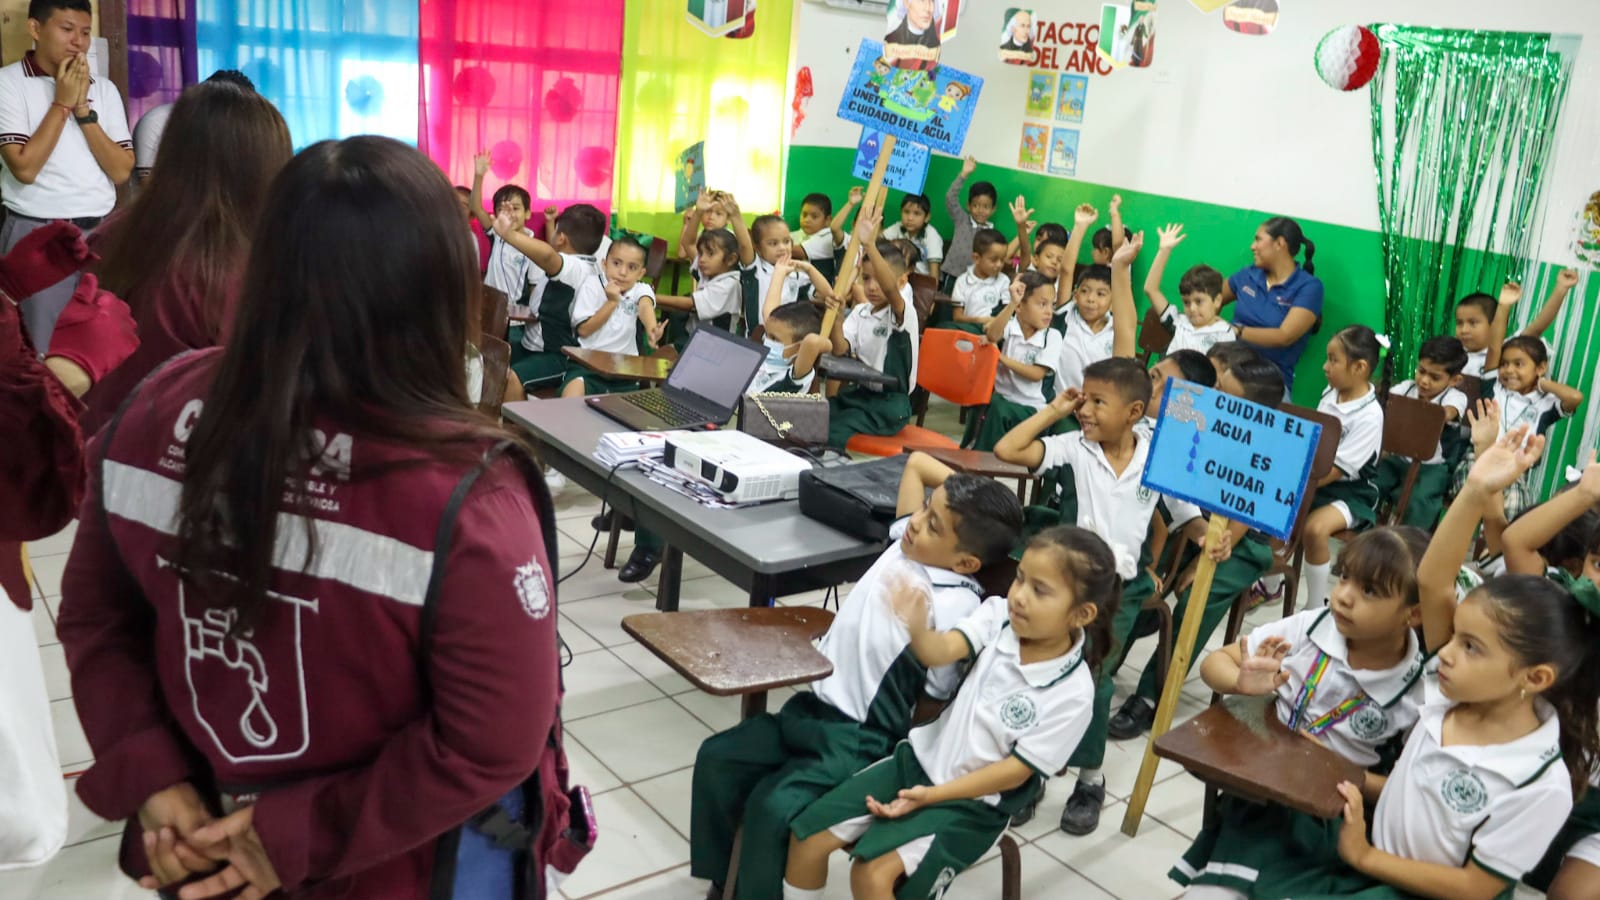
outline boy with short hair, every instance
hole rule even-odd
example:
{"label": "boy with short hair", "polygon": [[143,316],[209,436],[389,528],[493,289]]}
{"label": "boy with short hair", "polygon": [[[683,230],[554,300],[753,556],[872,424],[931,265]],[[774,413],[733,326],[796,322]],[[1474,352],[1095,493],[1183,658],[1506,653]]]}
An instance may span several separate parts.
{"label": "boy with short hair", "polygon": [[846,238],[844,227],[850,213],[861,201],[865,191],[860,186],[851,188],[845,205],[835,215],[831,198],[826,193],[809,193],[802,201],[799,224],[803,235],[800,245],[805,257],[821,269],[825,278],[832,279],[836,273],[836,257],[844,249]]}
{"label": "boy with short hair", "polygon": [[758,715],[702,742],[694,768],[691,807],[691,876],[712,880],[714,897],[728,872],[735,831],[743,826],[736,890],[744,900],[780,900],[791,821],[815,800],[862,768],[888,755],[909,730],[915,706],[923,692],[939,700],[953,695],[961,674],[954,666],[925,670],[909,650],[910,635],[890,604],[891,585],[908,576],[929,585],[934,627],[947,629],[977,607],[983,596],[975,577],[984,567],[1004,562],[1021,531],[1022,510],[1014,494],[991,479],[955,472],[923,454],[911,455],[901,480],[898,509],[903,518],[891,529],[892,544],[849,593],[818,648],[834,665],[834,674],[790,699],[778,713]]}
{"label": "boy with short hair", "polygon": [[1244,361],[1264,358],[1250,345],[1237,341],[1226,341],[1213,345],[1205,354],[1216,370],[1218,378],[1222,378],[1232,367]]}
{"label": "boy with short hair", "polygon": [[960,200],[960,191],[965,182],[976,170],[977,162],[975,156],[969,155],[964,158],[960,174],[951,184],[945,195],[945,209],[952,222],[952,233],[941,268],[943,276],[941,289],[949,292],[955,278],[964,273],[973,264],[973,240],[978,230],[992,227],[991,220],[998,206],[998,193],[993,183],[986,181],[974,182],[968,190],[965,207]]}
{"label": "boy with short hair", "polygon": [[[1414,376],[1390,387],[1391,395],[1420,399],[1445,408],[1446,424],[1433,454],[1421,465],[1401,524],[1418,527],[1431,532],[1439,518],[1455,467],[1465,455],[1469,440],[1462,427],[1466,420],[1467,396],[1458,389],[1469,356],[1461,342],[1454,337],[1440,336],[1428,340],[1421,346]],[[1373,483],[1380,497],[1397,498],[1411,460],[1390,454],[1380,459]]]}
{"label": "boy with short hair", "polygon": [[972,240],[972,260],[970,268],[956,279],[951,291],[951,297],[955,307],[953,316],[955,328],[976,333],[982,333],[998,310],[1006,304],[1010,289],[1010,280],[1004,273],[1006,258],[1006,239],[997,229],[986,228],[978,230]]}
{"label": "boy with short hair", "polygon": [[1145,283],[1145,292],[1151,303],[1151,307],[1174,334],[1167,351],[1196,350],[1203,353],[1218,343],[1233,339],[1231,323],[1220,317],[1225,280],[1220,272],[1206,264],[1197,264],[1186,271],[1179,282],[1179,293],[1182,303],[1182,311],[1168,301],[1161,289],[1161,282],[1172,251],[1186,238],[1182,225],[1170,225],[1158,230],[1159,248]]}
{"label": "boy with short hair", "polygon": [[940,234],[931,223],[931,201],[923,194],[908,194],[902,200],[900,221],[884,230],[882,237],[891,240],[903,238],[911,240],[917,247],[920,257],[915,269],[918,274],[927,275],[937,280],[940,275],[940,267],[944,259],[944,243]]}
{"label": "boy with short hair", "polygon": [[516,233],[531,238],[535,235],[526,225],[531,211],[531,195],[517,184],[506,183],[496,190],[493,196],[493,215],[485,211],[482,201],[483,180],[490,166],[490,154],[485,151],[474,156],[474,177],[467,201],[469,212],[477,221],[491,245],[484,272],[486,285],[505,293],[512,305],[529,302],[530,293],[542,287],[548,277],[528,256],[518,251],[496,232],[495,218],[503,212],[509,217],[511,229]]}
{"label": "boy with short hair", "polygon": [[[573,314],[579,345],[587,349],[631,355],[640,352],[638,325],[645,325],[648,345],[653,349],[662,332],[654,312],[654,291],[642,279],[647,254],[644,247],[630,235],[614,240],[607,252],[602,272],[579,287],[575,296]],[[561,396],[568,397],[638,390],[637,381],[600,376],[569,360],[566,367]]]}
{"label": "boy with short hair", "polygon": [[[857,384],[844,385],[830,400],[829,446],[842,449],[854,434],[892,436],[911,421],[910,393],[916,385],[919,325],[914,305],[907,299],[907,268],[901,252],[890,242],[874,242],[872,238],[882,220],[879,211],[868,207],[858,218],[856,233],[866,251],[861,280],[856,286],[856,302],[847,315],[836,316],[830,338],[833,356],[853,356],[899,381],[897,385],[882,387]],[[837,307],[840,298],[831,298],[828,305]]]}
{"label": "boy with short hair", "polygon": [[556,381],[565,370],[565,359],[559,350],[565,346],[576,346],[578,342],[573,325],[573,307],[578,287],[598,277],[599,267],[594,255],[605,235],[607,224],[604,214],[590,204],[575,204],[562,211],[556,219],[554,241],[547,242],[534,237],[519,226],[516,213],[511,208],[497,212],[493,229],[508,248],[525,256],[549,279],[536,309],[537,319],[526,326],[520,344],[513,348],[512,366],[525,386]]}

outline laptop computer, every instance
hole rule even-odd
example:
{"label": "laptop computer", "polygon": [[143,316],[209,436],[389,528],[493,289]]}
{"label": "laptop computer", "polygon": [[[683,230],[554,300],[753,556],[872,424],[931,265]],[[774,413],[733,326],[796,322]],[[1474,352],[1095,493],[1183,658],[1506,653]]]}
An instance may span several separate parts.
{"label": "laptop computer", "polygon": [[691,337],[662,387],[627,393],[601,395],[587,398],[585,402],[598,411],[636,431],[655,431],[725,425],[733,416],[740,398],[752,381],[767,355],[766,346],[702,323]]}

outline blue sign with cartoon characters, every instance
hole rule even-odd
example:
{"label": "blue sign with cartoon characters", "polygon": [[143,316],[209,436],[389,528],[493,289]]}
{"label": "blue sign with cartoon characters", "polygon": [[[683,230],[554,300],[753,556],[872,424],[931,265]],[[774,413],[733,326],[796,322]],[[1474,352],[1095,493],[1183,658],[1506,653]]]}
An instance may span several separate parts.
{"label": "blue sign with cartoon characters", "polygon": [[1156,491],[1193,503],[1203,509],[1288,541],[1305,494],[1322,426],[1213,389],[1173,379],[1167,386],[1141,483]]}
{"label": "blue sign with cartoon characters", "polygon": [[842,96],[838,114],[841,118],[941,152],[957,155],[961,153],[983,83],[983,78],[942,65],[927,71],[896,68],[882,57],[882,43],[870,40],[862,40]]}

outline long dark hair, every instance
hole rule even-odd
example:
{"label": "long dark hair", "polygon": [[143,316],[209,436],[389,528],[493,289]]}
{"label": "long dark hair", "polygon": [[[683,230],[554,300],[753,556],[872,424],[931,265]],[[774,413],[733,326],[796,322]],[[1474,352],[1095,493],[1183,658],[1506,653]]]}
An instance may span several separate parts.
{"label": "long dark hair", "polygon": [[1313,259],[1315,251],[1315,244],[1305,236],[1297,220],[1282,216],[1275,216],[1265,221],[1262,226],[1269,236],[1275,239],[1283,238],[1291,258],[1299,254],[1304,248],[1304,260],[1303,267],[1307,274],[1314,274],[1315,270]]}
{"label": "long dark hair", "polygon": [[102,257],[98,270],[102,287],[127,299],[138,321],[145,322],[153,287],[166,282],[201,298],[200,318],[208,336],[220,342],[269,185],[294,153],[285,119],[269,100],[232,82],[220,80],[191,85],[179,97],[163,132],[154,170],[119,224],[96,246]]}
{"label": "long dark hair", "polygon": [[[366,136],[314,144],[289,162],[271,186],[244,277],[235,325],[187,448],[178,530],[178,571],[208,593],[212,605],[235,610],[234,631],[250,627],[260,614],[272,572],[285,495],[300,495],[306,471],[322,452],[313,431],[313,421],[322,416],[350,435],[417,450],[426,458],[468,461],[505,432],[474,409],[467,395],[464,353],[479,331],[477,254],[469,235],[459,227],[460,210],[451,186],[436,165],[414,149],[388,138]],[[308,516],[308,553],[299,563],[308,568],[317,550]],[[377,474],[357,469],[353,481]],[[374,252],[378,233],[383,252]]]}
{"label": "long dark hair", "polygon": [[1087,644],[1084,657],[1096,679],[1111,676],[1100,671],[1102,663],[1114,654],[1116,643],[1112,627],[1123,588],[1123,582],[1117,571],[1115,554],[1106,542],[1092,531],[1074,526],[1056,526],[1039,533],[1027,542],[1027,549],[1050,549],[1061,566],[1060,572],[1073,590],[1075,604],[1091,603],[1098,607],[1096,617],[1086,630]]}
{"label": "long dark hair", "polygon": [[1374,330],[1365,325],[1357,324],[1345,327],[1335,334],[1329,341],[1337,340],[1351,361],[1361,361],[1367,363],[1369,368],[1369,381],[1373,373],[1380,373],[1380,381],[1376,388],[1378,401],[1386,407],[1389,391],[1393,378],[1393,364],[1392,357],[1379,341]]}

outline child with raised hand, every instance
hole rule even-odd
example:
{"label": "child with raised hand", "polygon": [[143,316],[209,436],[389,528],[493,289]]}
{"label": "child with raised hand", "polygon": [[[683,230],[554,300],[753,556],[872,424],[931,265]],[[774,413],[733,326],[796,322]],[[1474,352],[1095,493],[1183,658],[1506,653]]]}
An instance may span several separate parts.
{"label": "child with raised hand", "polygon": [[1304,570],[1307,593],[1303,609],[1319,610],[1328,600],[1331,536],[1344,530],[1365,528],[1376,522],[1377,488],[1373,485],[1382,442],[1384,412],[1380,400],[1383,391],[1373,386],[1371,378],[1384,358],[1383,388],[1389,384],[1387,343],[1365,325],[1349,325],[1328,340],[1324,370],[1328,383],[1317,409],[1336,418],[1342,426],[1333,469],[1314,488],[1310,512],[1303,526]]}
{"label": "child with raised hand", "polygon": [[[815,380],[815,364],[818,358],[831,350],[831,341],[821,333],[821,315],[813,303],[786,303],[784,283],[789,273],[810,263],[792,259],[780,262],[776,267],[763,311],[763,342],[768,350],[768,357],[746,393],[810,393]],[[839,308],[831,288],[824,283],[817,293],[833,308]]]}
{"label": "child with raised hand", "polygon": [[[777,284],[782,288],[781,303],[791,303],[808,297],[805,292],[808,287],[821,294],[831,293],[831,287],[816,266],[807,260],[795,258],[793,241],[788,226],[780,216],[764,215],[755,219],[749,231],[755,246],[755,258],[741,272],[741,287],[745,313],[750,331],[765,318],[763,311],[772,285]],[[780,263],[786,267],[782,276],[775,273]]]}
{"label": "child with raised hand", "polygon": [[1107,627],[1115,612],[1121,587],[1114,554],[1099,537],[1081,528],[1057,527],[1035,536],[1026,547],[1007,597],[989,597],[979,609],[947,631],[930,619],[924,588],[911,584],[895,592],[900,615],[910,632],[910,649],[920,663],[932,667],[974,662],[953,703],[936,721],[912,730],[887,758],[867,767],[808,807],[794,822],[784,887],[786,900],[821,900],[831,853],[853,845],[852,894],[857,899],[938,896],[956,875],[976,862],[1000,838],[1012,814],[1040,792],[1045,781],[1064,766],[1090,723],[1095,671],[1116,646]]}
{"label": "child with raised hand", "polygon": [[684,215],[684,224],[680,232],[678,244],[678,258],[691,260],[691,271],[699,271],[694,263],[697,258],[699,237],[704,231],[729,230],[732,215],[723,198],[730,196],[719,191],[710,193],[701,187],[695,203]]}
{"label": "child with raised hand", "polygon": [[[1084,237],[1089,226],[1098,219],[1099,213],[1092,205],[1085,203],[1075,208],[1072,230],[1068,234],[1066,246],[1062,254],[1058,275],[1057,299],[1058,303],[1057,314],[1052,326],[1059,330],[1063,329],[1065,308],[1074,297],[1078,284],[1079,261]],[[1106,258],[1109,263],[1109,253]]]}
{"label": "child with raised hand", "polygon": [[[653,350],[661,338],[665,325],[658,324],[654,312],[655,295],[651,287],[642,281],[646,256],[645,248],[633,237],[623,236],[612,242],[600,275],[579,287],[574,304],[573,318],[580,346],[587,349],[630,355],[640,352],[639,326],[644,325],[647,345]],[[625,392],[637,389],[637,382],[598,375],[573,362],[569,361],[562,387],[562,397],[580,397],[590,394]]]}
{"label": "child with raised hand", "polygon": [[974,261],[973,241],[977,232],[991,227],[991,220],[998,206],[998,194],[994,185],[987,181],[974,182],[967,192],[966,205],[962,205],[960,197],[962,187],[978,166],[974,156],[969,155],[964,158],[960,173],[947,190],[944,200],[946,211],[952,223],[952,233],[941,269],[943,289],[951,293],[954,279],[965,273]]}
{"label": "child with raised hand", "polygon": [[[1427,656],[1414,630],[1422,615],[1417,567],[1427,549],[1427,536],[1414,528],[1379,528],[1359,535],[1340,551],[1340,575],[1328,608],[1305,611],[1255,629],[1246,636],[1207,655],[1201,663],[1201,679],[1218,693],[1272,698],[1271,715],[1288,728],[1306,734],[1339,755],[1369,770],[1383,762],[1386,746],[1399,741],[1416,722],[1423,703],[1422,668]],[[1298,867],[1316,868],[1317,861],[1334,862],[1340,827],[1279,806],[1240,801],[1225,795],[1217,811],[1216,824],[1203,829],[1169,876],[1192,890],[1184,896],[1301,897],[1284,883],[1298,876]],[[1369,771],[1361,788],[1374,797],[1382,784],[1382,776]],[[1195,887],[1209,887],[1238,893],[1214,894]]]}
{"label": "child with raised hand", "polygon": [[843,227],[851,209],[860,203],[864,190],[858,186],[851,188],[848,203],[834,216],[832,199],[825,193],[812,193],[803,198],[799,222],[802,236],[799,244],[807,259],[814,262],[832,261],[836,253],[844,247],[846,237]]}
{"label": "child with raised hand", "polygon": [[1049,327],[1054,301],[1054,283],[1038,272],[1023,272],[1013,282],[1010,301],[990,322],[985,330],[986,340],[1002,349],[993,395],[986,409],[969,418],[968,435],[964,443],[977,450],[988,451],[1010,430],[1046,405],[1044,380],[1055,371],[1060,359],[1060,335]]}
{"label": "child with raised hand", "polygon": [[1480,455],[1461,493],[1449,507],[1419,567],[1424,644],[1439,656],[1440,699],[1426,703],[1398,762],[1379,791],[1369,839],[1361,791],[1351,784],[1340,786],[1347,802],[1337,850],[1344,865],[1299,872],[1294,896],[1337,895],[1490,898],[1509,894],[1514,882],[1540,862],[1600,760],[1597,708],[1600,695],[1600,595],[1585,581],[1573,591],[1545,578],[1517,574],[1490,579],[1457,603],[1456,579],[1487,501],[1538,461],[1544,440],[1522,424]]}
{"label": "child with raised hand", "polygon": [[699,268],[699,282],[690,297],[660,295],[655,299],[659,306],[694,314],[699,320],[736,333],[744,333],[742,297],[743,293],[739,264],[739,246],[735,235],[726,228],[703,231],[697,240],[696,264]]}
{"label": "child with raised hand", "polygon": [[1003,272],[1006,262],[1006,239],[997,229],[985,228],[978,231],[972,241],[972,260],[970,268],[956,279],[950,295],[955,306],[953,316],[955,328],[981,334],[1009,295],[1010,281]]}
{"label": "child with raised hand", "polygon": [[871,240],[881,222],[881,212],[870,204],[859,214],[855,232],[866,252],[859,281],[854,288],[856,302],[847,315],[835,317],[830,342],[833,356],[851,356],[898,380],[898,384],[878,389],[868,385],[846,384],[830,399],[829,446],[842,449],[854,434],[889,436],[898,433],[911,419],[910,391],[916,386],[919,325],[914,305],[909,301],[906,261],[892,242]]}
{"label": "child with raised hand", "polygon": [[[1079,275],[1070,301],[1060,307],[1052,325],[1062,330],[1062,363],[1058,371],[1057,390],[1081,386],[1086,366],[1114,355],[1132,357],[1134,349],[1134,329],[1138,319],[1129,313],[1127,327],[1120,331],[1114,327],[1116,317],[1112,310],[1114,278],[1130,278],[1125,309],[1132,310],[1131,277],[1129,270],[1133,259],[1142,247],[1142,233],[1120,247],[1120,263],[1090,266]],[[1058,303],[1065,287],[1073,277],[1073,247],[1069,245],[1058,284]],[[1082,222],[1089,208],[1079,207],[1078,222]]]}
{"label": "child with raised hand", "polygon": [[1174,333],[1167,352],[1190,349],[1205,353],[1218,343],[1233,340],[1232,325],[1220,317],[1224,279],[1220,272],[1204,264],[1197,264],[1186,271],[1179,281],[1179,295],[1182,302],[1182,313],[1168,301],[1161,289],[1161,282],[1172,251],[1186,238],[1181,224],[1172,224],[1158,230],[1159,248],[1145,282],[1145,292],[1155,313]]}
{"label": "child with raised hand", "polygon": [[[1565,570],[1569,576],[1586,578],[1600,587],[1600,534],[1593,531],[1596,509],[1600,507],[1600,466],[1595,463],[1596,451],[1590,450],[1576,481],[1557,493],[1550,500],[1525,512],[1507,527],[1503,536],[1505,571],[1510,574],[1545,575]],[[1547,554],[1544,549],[1574,522],[1585,522],[1591,526],[1580,531],[1582,542],[1578,548],[1579,552],[1562,554],[1573,558],[1550,558],[1559,554]]]}
{"label": "child with raised hand", "polygon": [[524,385],[556,382],[564,372],[566,364],[561,348],[579,344],[572,320],[577,288],[598,277],[599,267],[595,255],[606,233],[607,221],[603,213],[590,204],[573,204],[561,212],[555,223],[553,240],[549,242],[532,237],[518,222],[522,218],[512,209],[500,209],[494,220],[495,233],[512,249],[528,257],[548,278],[535,310],[537,319],[526,326],[519,347],[514,347],[511,365]]}
{"label": "child with raised hand", "polygon": [[921,664],[909,651],[911,635],[894,610],[893,593],[900,579],[913,580],[926,597],[933,628],[949,629],[976,611],[983,597],[976,576],[984,567],[1005,562],[1021,528],[1021,509],[1015,495],[993,480],[955,472],[920,453],[910,456],[900,484],[898,510],[903,517],[891,528],[892,543],[845,597],[819,649],[833,664],[833,674],[787,701],[778,713],[755,716],[702,742],[693,773],[691,816],[691,875],[721,883],[728,872],[736,830],[743,827],[737,886],[739,898],[779,900],[792,820],[818,798],[876,760],[889,755],[909,731],[916,706],[924,694],[941,701],[953,695],[962,675],[958,666]]}
{"label": "child with raised hand", "polygon": [[[1445,408],[1445,426],[1438,444],[1429,458],[1420,466],[1402,523],[1430,530],[1437,521],[1452,480],[1453,467],[1464,455],[1467,447],[1464,429],[1468,400],[1458,386],[1468,357],[1463,346],[1455,337],[1435,337],[1423,343],[1413,379],[1404,380],[1390,389],[1390,395],[1423,400]],[[1380,459],[1373,483],[1380,497],[1398,497],[1410,465],[1408,458],[1392,455]]]}
{"label": "child with raised hand", "polygon": [[884,230],[882,237],[891,240],[903,238],[910,239],[917,248],[921,257],[914,270],[918,273],[938,279],[945,253],[942,237],[931,223],[931,201],[923,194],[908,194],[902,200],[900,210],[900,221]]}
{"label": "child with raised hand", "polygon": [[[531,198],[527,191],[518,185],[507,183],[496,190],[493,196],[493,214],[486,211],[482,201],[483,180],[489,169],[491,158],[486,150],[474,156],[474,178],[467,203],[469,210],[490,241],[491,247],[485,271],[485,284],[506,294],[512,304],[528,302],[536,305],[547,278],[546,272],[527,255],[519,251],[498,234],[495,225],[495,218],[503,213],[509,218],[509,228],[520,234],[532,238],[534,233],[525,226],[530,214]],[[546,230],[547,238],[554,232]]]}
{"label": "child with raised hand", "polygon": [[1065,227],[1056,223],[1045,223],[1032,232],[1033,248],[1031,254],[1031,270],[1040,272],[1054,282],[1059,282],[1061,271],[1070,237]]}
{"label": "child with raised hand", "polygon": [[1007,254],[1016,267],[1016,272],[1032,268],[1032,236],[1038,225],[1032,220],[1033,209],[1028,208],[1023,195],[1018,195],[1010,205],[1010,211],[1017,230],[1017,237],[1007,245]]}

